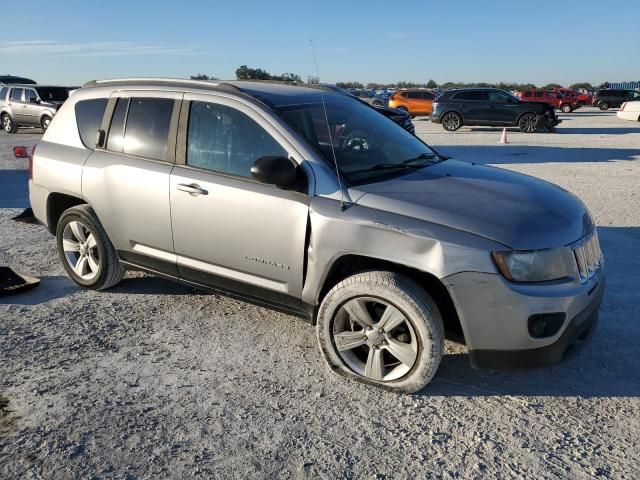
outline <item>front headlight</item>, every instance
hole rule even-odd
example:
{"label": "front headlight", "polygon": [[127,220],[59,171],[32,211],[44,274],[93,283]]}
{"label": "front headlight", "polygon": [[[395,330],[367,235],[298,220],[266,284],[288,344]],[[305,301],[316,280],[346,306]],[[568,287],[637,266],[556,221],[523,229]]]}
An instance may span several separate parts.
{"label": "front headlight", "polygon": [[561,248],[526,251],[498,251],[492,252],[493,258],[500,272],[508,279],[515,282],[541,282],[561,279],[571,276],[572,268],[570,252],[567,248]]}

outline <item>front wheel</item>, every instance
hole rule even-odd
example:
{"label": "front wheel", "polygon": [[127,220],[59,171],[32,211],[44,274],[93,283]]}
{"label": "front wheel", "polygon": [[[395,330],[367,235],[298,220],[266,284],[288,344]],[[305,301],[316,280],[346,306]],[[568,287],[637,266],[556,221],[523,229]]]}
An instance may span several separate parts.
{"label": "front wheel", "polygon": [[41,121],[41,128],[45,133],[49,126],[51,121],[51,117],[47,116],[44,116]]}
{"label": "front wheel", "polygon": [[321,350],[331,369],[340,375],[382,388],[401,393],[413,393],[425,387],[433,379],[442,358],[444,342],[444,327],[438,308],[428,294],[410,279],[397,273],[382,271],[369,271],[351,276],[337,284],[324,298],[318,312],[317,335]]}
{"label": "front wheel", "polygon": [[93,209],[87,205],[79,205],[66,210],[62,215],[57,225],[56,236],[59,256],[68,275],[76,283],[85,288],[100,290],[108,288],[118,283],[124,275],[124,269],[120,263],[115,249],[98,219]]}
{"label": "front wheel", "polygon": [[447,112],[442,118],[441,122],[445,130],[450,131],[455,131],[462,126],[462,120],[459,114],[452,112]]}
{"label": "front wheel", "polygon": [[13,120],[9,114],[4,114],[1,119],[2,121],[2,127],[5,132],[10,134],[18,132],[17,131],[17,127]]}
{"label": "front wheel", "polygon": [[563,104],[565,105],[562,105],[561,110],[564,113],[568,113],[572,112],[572,108],[571,105],[567,104]]}
{"label": "front wheel", "polygon": [[518,126],[521,131],[525,133],[532,133],[536,131],[537,127],[537,116],[533,113],[526,113],[520,117],[518,122]]}

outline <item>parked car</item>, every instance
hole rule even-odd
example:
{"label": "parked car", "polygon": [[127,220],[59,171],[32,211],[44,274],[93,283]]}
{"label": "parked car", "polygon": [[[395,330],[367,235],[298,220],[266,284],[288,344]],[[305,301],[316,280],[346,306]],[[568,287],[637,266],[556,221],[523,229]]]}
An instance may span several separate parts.
{"label": "parked car", "polygon": [[580,106],[579,100],[574,96],[567,96],[553,90],[537,89],[532,89],[519,92],[519,97],[522,102],[543,102],[548,104],[564,113],[569,113],[576,109]]}
{"label": "parked car", "polygon": [[628,89],[599,89],[593,99],[593,106],[596,106],[602,110],[607,110],[610,108],[618,108],[625,102],[640,99],[640,92]]}
{"label": "parked car", "polygon": [[557,117],[553,108],[545,102],[526,102],[505,91],[493,88],[465,88],[449,90],[440,95],[433,104],[433,111],[431,115],[431,121],[435,123],[441,123],[446,130],[455,131],[464,125],[471,126],[518,126],[522,132],[531,133],[541,129],[552,130],[561,122]]}
{"label": "parked car", "polygon": [[636,100],[623,103],[620,109],[616,114],[618,118],[626,120],[636,121],[640,121],[640,100]]}
{"label": "parked car", "polygon": [[28,84],[33,85],[37,83],[35,81],[28,78],[9,75],[0,75],[0,86],[4,85],[21,84],[25,85]]}
{"label": "parked car", "polygon": [[437,96],[438,95],[429,89],[412,88],[410,89],[400,89],[389,98],[389,107],[403,110],[408,112],[411,117],[425,115],[430,115],[432,110],[432,103]]}
{"label": "parked car", "polygon": [[31,156],[29,194],[35,217],[55,235],[60,259],[69,277],[81,287],[102,290],[119,283],[126,269],[139,269],[303,317],[316,326],[319,345],[333,372],[396,392],[415,392],[431,381],[440,363],[447,328],[465,339],[472,365],[494,369],[549,365],[558,362],[572,345],[587,341],[596,324],[604,287],[603,263],[594,222],[583,203],[567,191],[542,180],[498,168],[445,159],[419,140],[357,100],[315,88],[244,81],[214,83],[185,80],[134,79],[92,82],[76,92],[59,111]]}
{"label": "parked car", "polygon": [[588,93],[582,92],[567,88],[558,88],[554,90],[566,96],[571,96],[577,98],[577,99],[581,106],[590,106],[592,103],[592,95]]}
{"label": "parked car", "polygon": [[[376,105],[371,105],[375,110],[392,120],[409,132],[415,135],[415,127],[411,120],[411,118],[407,112],[403,110],[387,107]],[[356,96],[351,92],[335,85],[327,84],[323,84],[324,87],[334,91],[357,99],[363,101],[362,99]],[[363,102],[368,104],[368,102]]]}
{"label": "parked car", "polygon": [[373,106],[383,106],[384,104],[383,100],[379,97],[367,90],[361,89],[355,89],[350,91],[351,94],[363,101]]}
{"label": "parked car", "polygon": [[16,133],[19,127],[40,127],[45,131],[59,108],[69,96],[68,91],[65,87],[33,85],[11,85],[0,87],[0,119],[4,130],[8,133]]}

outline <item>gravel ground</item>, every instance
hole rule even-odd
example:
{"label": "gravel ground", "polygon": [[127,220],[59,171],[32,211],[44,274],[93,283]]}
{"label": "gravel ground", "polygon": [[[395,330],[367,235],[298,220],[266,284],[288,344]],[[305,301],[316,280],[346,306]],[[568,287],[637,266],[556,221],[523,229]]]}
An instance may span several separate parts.
{"label": "gravel ground", "polygon": [[313,328],[297,319],[215,295],[206,295],[150,276],[130,273],[119,286],[103,293],[80,290],[65,277],[55,252],[54,240],[42,227],[15,223],[9,219],[27,206],[25,161],[11,159],[10,145],[35,143],[36,133],[0,134],[0,263],[43,278],[41,286],[28,293],[0,298],[0,478],[165,478],[169,477],[264,478],[626,478],[640,477],[640,277],[640,124],[618,120],[613,113],[586,108],[565,116],[557,134],[525,134],[509,130],[509,145],[499,145],[499,129],[465,128],[451,134],[425,120],[416,120],[417,134],[443,152],[462,160],[490,163],[550,180],[581,196],[597,219],[606,262],[608,286],[595,339],[573,357],[557,367],[521,373],[500,373],[471,370],[464,346],[448,342],[442,365],[432,384],[418,395],[400,396],[352,383],[331,374],[319,354]]}

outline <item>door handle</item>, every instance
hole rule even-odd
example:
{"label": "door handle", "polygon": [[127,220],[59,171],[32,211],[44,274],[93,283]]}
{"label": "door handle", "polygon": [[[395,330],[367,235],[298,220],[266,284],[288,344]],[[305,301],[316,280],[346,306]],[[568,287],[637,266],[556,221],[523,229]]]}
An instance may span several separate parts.
{"label": "door handle", "polygon": [[195,184],[178,184],[177,189],[181,191],[186,192],[192,195],[192,196],[203,195],[207,195],[208,191],[200,187],[199,185]]}

